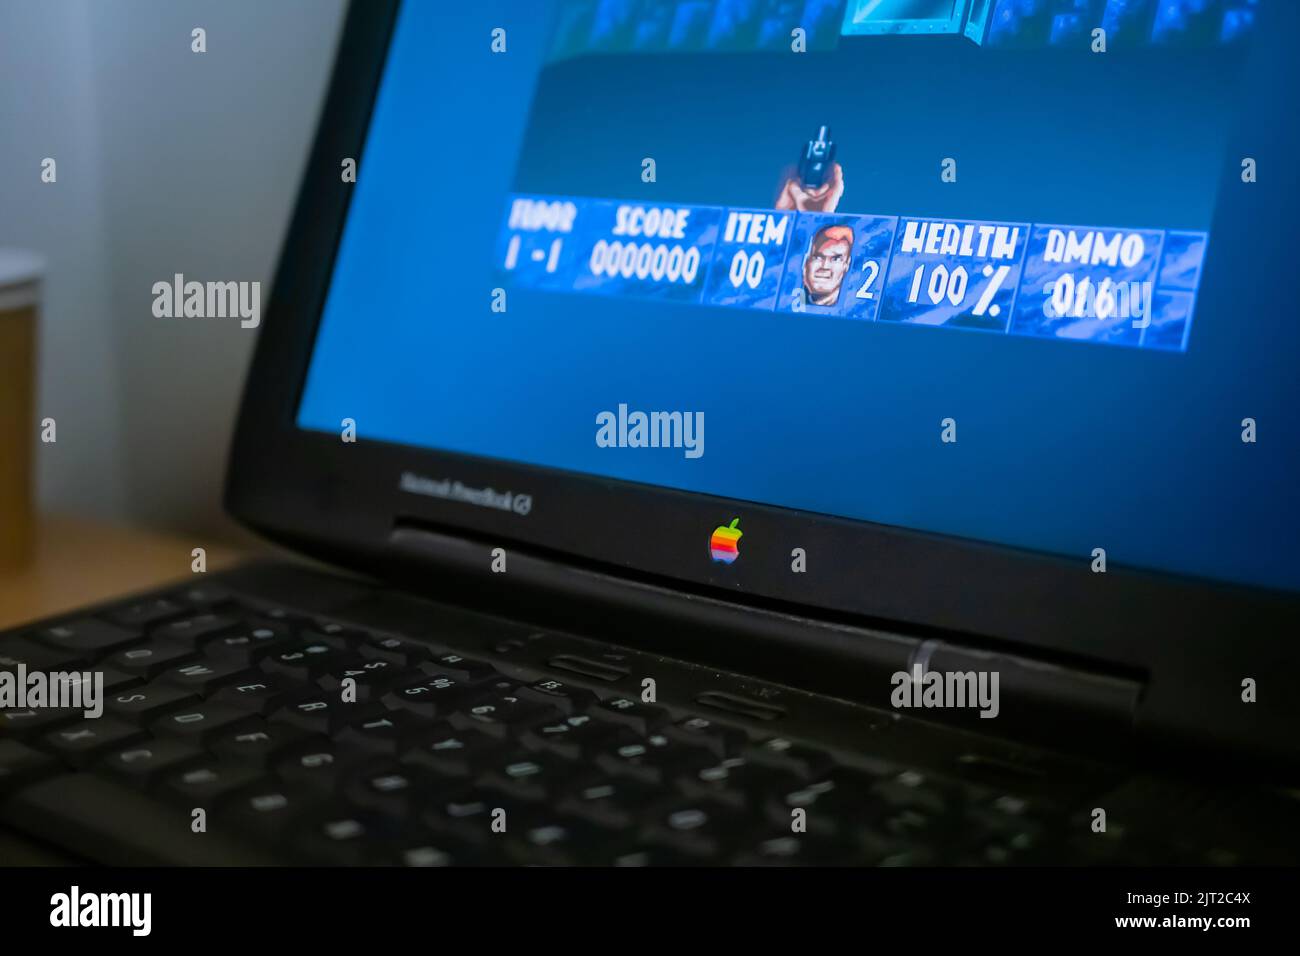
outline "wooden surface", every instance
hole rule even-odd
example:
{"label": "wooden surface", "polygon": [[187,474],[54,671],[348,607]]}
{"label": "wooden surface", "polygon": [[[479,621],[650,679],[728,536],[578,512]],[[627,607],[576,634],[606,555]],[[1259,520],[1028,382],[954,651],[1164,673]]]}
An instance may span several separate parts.
{"label": "wooden surface", "polygon": [[204,541],[201,535],[176,535],[122,528],[82,519],[46,515],[36,522],[34,558],[25,568],[0,570],[0,630],[95,603],[173,582],[183,584],[202,580],[203,575],[191,572],[192,548],[205,547],[209,573],[233,565],[243,555],[238,550]]}
{"label": "wooden surface", "polygon": [[12,566],[30,554],[33,537],[31,515],[33,446],[36,441],[37,420],[34,409],[36,312],[32,307],[10,311],[0,300],[0,437],[6,445],[0,455],[0,568]]}

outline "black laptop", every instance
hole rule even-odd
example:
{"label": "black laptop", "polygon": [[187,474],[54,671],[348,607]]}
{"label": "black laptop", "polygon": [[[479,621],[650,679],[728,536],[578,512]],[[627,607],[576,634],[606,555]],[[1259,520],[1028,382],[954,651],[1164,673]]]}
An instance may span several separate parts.
{"label": "black laptop", "polygon": [[253,564],[20,628],[0,638],[2,674],[83,674],[102,683],[102,710],[13,698],[0,713],[0,822],[8,839],[61,860],[115,864],[734,865],[1296,864],[1300,531],[1294,255],[1297,58],[1300,8],[1291,3],[726,0],[369,3],[352,5],[245,391],[225,489],[230,514],[312,562]]}

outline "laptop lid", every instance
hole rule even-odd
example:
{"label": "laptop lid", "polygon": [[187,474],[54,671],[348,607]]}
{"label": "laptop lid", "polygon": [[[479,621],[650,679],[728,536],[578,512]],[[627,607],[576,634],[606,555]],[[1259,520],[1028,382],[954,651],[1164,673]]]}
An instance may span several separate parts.
{"label": "laptop lid", "polygon": [[1292,661],[1300,571],[1294,359],[1300,340],[1286,283],[1290,254],[1277,234],[1298,210],[1284,158],[1293,154],[1296,66],[1286,43],[1300,25],[1294,5],[1243,0],[1044,2],[985,0],[553,0],[544,3],[360,4],[351,12],[240,417],[227,490],[230,510],[262,531],[344,561],[420,566],[410,536],[447,534],[514,551],[734,602],[911,628],[1139,676],[1169,721],[1215,721],[1226,738],[1260,733],[1256,714],[1241,708],[1241,682]]}

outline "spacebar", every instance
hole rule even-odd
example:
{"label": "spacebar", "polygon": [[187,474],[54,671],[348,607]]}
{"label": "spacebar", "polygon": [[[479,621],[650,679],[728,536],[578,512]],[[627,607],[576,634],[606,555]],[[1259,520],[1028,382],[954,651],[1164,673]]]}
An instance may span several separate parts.
{"label": "spacebar", "polygon": [[40,839],[96,863],[131,866],[168,865],[233,866],[271,865],[277,861],[254,849],[235,845],[223,833],[192,833],[190,812],[184,808],[152,800],[136,791],[86,772],[49,778],[17,792],[0,807],[0,821],[31,837]]}

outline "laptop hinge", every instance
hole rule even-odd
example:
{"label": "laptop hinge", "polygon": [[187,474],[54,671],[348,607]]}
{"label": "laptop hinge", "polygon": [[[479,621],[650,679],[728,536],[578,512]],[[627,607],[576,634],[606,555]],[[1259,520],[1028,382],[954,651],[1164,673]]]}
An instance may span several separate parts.
{"label": "laptop hinge", "polygon": [[449,597],[494,613],[520,617],[548,626],[746,674],[801,689],[894,710],[891,698],[899,672],[912,674],[917,663],[925,670],[997,674],[998,718],[979,718],[977,708],[910,711],[909,716],[962,726],[980,733],[1048,738],[1055,743],[1131,732],[1143,684],[1140,678],[1078,661],[1047,661],[963,635],[914,632],[900,624],[827,618],[810,609],[762,606],[640,578],[616,569],[586,565],[512,546],[508,575],[486,573],[494,544],[399,521],[389,537],[393,579],[419,595]]}
{"label": "laptop hinge", "polygon": [[[1052,735],[1081,736],[1098,729],[1131,730],[1144,685],[1140,679],[1043,660],[1021,654],[942,639],[925,639],[916,647],[909,662],[908,674],[971,675],[985,682],[980,691],[997,677],[998,718],[1007,717],[1019,733],[1036,730]],[[975,725],[982,721],[997,723],[997,719],[978,716],[992,709],[981,705],[959,723]],[[1042,720],[1049,722],[1039,729],[1022,725]]]}

